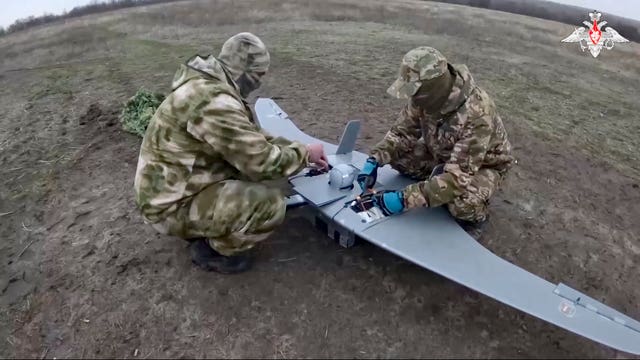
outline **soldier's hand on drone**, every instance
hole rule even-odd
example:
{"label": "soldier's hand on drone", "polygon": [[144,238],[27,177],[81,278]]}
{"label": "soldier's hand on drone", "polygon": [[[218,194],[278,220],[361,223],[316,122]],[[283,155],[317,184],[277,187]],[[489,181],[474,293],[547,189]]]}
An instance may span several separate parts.
{"label": "soldier's hand on drone", "polygon": [[372,189],[376,182],[377,176],[377,170],[379,165],[374,157],[369,157],[366,161],[361,171],[357,177],[357,181],[363,191],[370,189]]}
{"label": "soldier's hand on drone", "polygon": [[325,154],[322,143],[313,143],[315,144],[310,144],[306,146],[307,150],[309,153],[309,161],[321,169],[325,170],[328,169],[328,160]]}
{"label": "soldier's hand on drone", "polygon": [[400,213],[405,209],[404,202],[404,197],[402,191],[396,191],[387,190],[379,192],[371,192],[367,194],[363,195],[358,198],[361,203],[368,203],[381,209],[384,215],[390,215]]}

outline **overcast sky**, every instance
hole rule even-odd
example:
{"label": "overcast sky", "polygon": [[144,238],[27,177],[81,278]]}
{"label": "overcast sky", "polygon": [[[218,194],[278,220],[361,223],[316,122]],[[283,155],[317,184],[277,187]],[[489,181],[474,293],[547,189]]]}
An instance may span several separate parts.
{"label": "overcast sky", "polygon": [[[31,15],[38,16],[48,13],[59,14],[65,10],[69,11],[76,6],[90,3],[90,0],[2,0],[2,5],[0,8],[0,26],[7,27],[18,19],[27,17]],[[589,9],[596,9],[600,11],[605,15],[609,13],[640,20],[640,0],[552,0],[555,2],[585,7]],[[530,1],[540,1],[538,0],[527,0]]]}
{"label": "overcast sky", "polygon": [[76,6],[88,4],[92,1],[86,0],[1,0],[2,4],[0,6],[0,26],[5,27],[6,28],[18,19],[25,18],[32,15],[37,16],[43,15],[44,13],[61,14],[64,10],[69,11]]}

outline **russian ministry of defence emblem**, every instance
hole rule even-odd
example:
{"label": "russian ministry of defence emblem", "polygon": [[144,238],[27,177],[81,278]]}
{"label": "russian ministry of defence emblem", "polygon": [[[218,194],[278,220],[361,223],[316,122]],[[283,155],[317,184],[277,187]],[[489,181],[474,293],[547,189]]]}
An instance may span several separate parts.
{"label": "russian ministry of defence emblem", "polygon": [[615,30],[609,26],[603,32],[602,29],[607,23],[607,21],[599,22],[601,17],[601,12],[593,11],[588,14],[592,22],[584,21],[583,22],[587,27],[576,28],[573,33],[561,41],[564,42],[578,42],[582,51],[588,49],[593,57],[597,57],[603,48],[609,50],[613,48],[615,43],[620,42],[628,42],[630,41],[623,37]]}

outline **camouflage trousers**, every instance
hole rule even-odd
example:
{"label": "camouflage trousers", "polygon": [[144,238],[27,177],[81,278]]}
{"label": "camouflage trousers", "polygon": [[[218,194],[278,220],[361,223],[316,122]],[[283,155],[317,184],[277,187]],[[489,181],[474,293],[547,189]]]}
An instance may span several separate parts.
{"label": "camouflage trousers", "polygon": [[251,249],[259,242],[266,239],[284,220],[286,209],[285,197],[279,189],[270,188],[262,184],[236,180],[227,180],[209,186],[199,193],[179,204],[179,208],[162,221],[151,225],[158,231],[164,234],[176,236],[186,239],[195,238],[206,238],[210,246],[220,254],[228,256]]}
{"label": "camouflage trousers", "polygon": [[[457,219],[470,222],[480,222],[486,220],[488,213],[488,208],[491,198],[501,184],[503,177],[499,172],[491,169],[480,169],[477,174],[473,177],[467,191],[462,194],[446,205],[450,213]],[[420,181],[426,180],[438,174],[438,167],[443,167],[435,159],[421,139],[406,149],[400,149],[399,153],[398,160],[392,161],[390,165],[402,174],[415,180]]]}

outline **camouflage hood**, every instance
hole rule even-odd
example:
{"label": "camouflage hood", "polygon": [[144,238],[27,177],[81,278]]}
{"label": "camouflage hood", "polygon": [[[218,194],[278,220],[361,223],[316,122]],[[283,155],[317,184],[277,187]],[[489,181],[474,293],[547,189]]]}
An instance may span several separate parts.
{"label": "camouflage hood", "polygon": [[229,84],[238,90],[237,86],[231,78],[229,73],[221,63],[212,55],[205,57],[199,55],[195,55],[184,64],[181,64],[175,74],[172,83],[172,91],[174,91],[191,79],[200,78],[204,76]]}
{"label": "camouflage hood", "polygon": [[452,112],[461,107],[472,92],[476,86],[475,82],[467,66],[466,65],[452,64],[448,64],[451,68],[456,76],[451,92],[439,113],[444,115]]}

